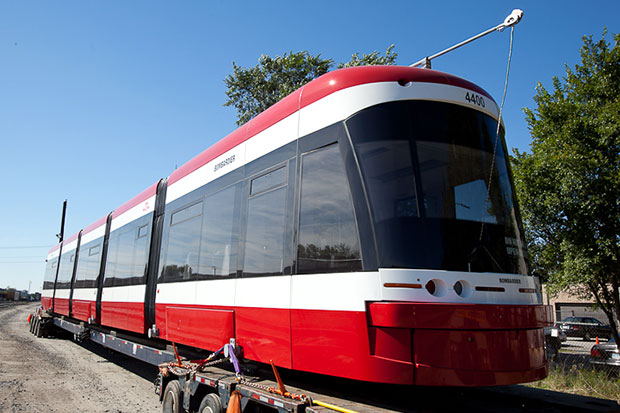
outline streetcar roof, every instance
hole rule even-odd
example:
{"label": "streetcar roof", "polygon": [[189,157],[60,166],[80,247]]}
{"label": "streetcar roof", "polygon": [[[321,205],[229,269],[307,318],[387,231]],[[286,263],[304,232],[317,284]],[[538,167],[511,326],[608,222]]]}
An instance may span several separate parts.
{"label": "streetcar roof", "polygon": [[403,83],[412,82],[434,83],[461,87],[481,94],[492,100],[490,94],[483,89],[469,81],[450,74],[429,69],[412,68],[407,66],[362,66],[336,70],[325,74],[303,86],[249,121],[174,171],[168,179],[168,186],[173,184],[209,162],[299,110],[342,89],[365,84],[394,81]]}
{"label": "streetcar roof", "polygon": [[[461,87],[478,93],[492,99],[489,93],[475,84],[459,77],[446,73],[429,69],[414,68],[406,66],[362,66],[336,70],[325,74],[303,86],[238,128],[196,156],[174,171],[167,180],[169,186],[216,158],[303,108],[328,96],[340,90],[364,84],[384,82],[399,82],[403,84],[411,82],[433,83]],[[156,195],[159,180],[134,197],[111,212],[113,220]],[[106,215],[83,229],[85,234],[105,225],[109,214]],[[65,240],[50,248],[49,255],[62,246],[78,238],[78,232]]]}

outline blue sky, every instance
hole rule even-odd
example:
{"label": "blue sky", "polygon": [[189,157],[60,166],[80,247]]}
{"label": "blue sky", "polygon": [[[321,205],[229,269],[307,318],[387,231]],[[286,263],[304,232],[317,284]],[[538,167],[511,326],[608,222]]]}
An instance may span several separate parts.
{"label": "blue sky", "polygon": [[[68,199],[66,235],[71,235],[115,208],[235,129],[235,109],[222,106],[226,99],[223,80],[231,71],[233,61],[242,66],[255,65],[260,55],[305,50],[339,62],[348,60],[353,52],[371,53],[395,43],[399,64],[408,65],[499,23],[515,8],[524,9],[525,17],[515,28],[514,51],[504,115],[508,146],[527,151],[530,138],[521,108],[534,106],[535,85],[539,81],[550,88],[552,76],[564,74],[564,64],[577,64],[583,34],[599,39],[605,25],[610,33],[619,33],[620,2],[614,0],[593,2],[573,1],[381,1],[246,2],[236,1],[55,1],[0,1],[0,121],[2,193],[0,205],[0,286],[41,290],[46,253],[59,229],[62,200]],[[493,34],[434,61],[432,68],[461,76],[483,87],[500,102],[508,53],[509,31]]]}

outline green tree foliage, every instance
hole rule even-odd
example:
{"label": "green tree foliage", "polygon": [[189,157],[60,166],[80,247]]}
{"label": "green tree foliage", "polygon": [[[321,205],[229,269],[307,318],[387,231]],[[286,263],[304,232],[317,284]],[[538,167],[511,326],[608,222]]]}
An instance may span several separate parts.
{"label": "green tree foliage", "polygon": [[332,59],[323,59],[318,55],[312,56],[306,51],[295,53],[291,52],[273,58],[267,55],[262,55],[259,59],[258,65],[248,68],[237,66],[233,61],[233,73],[226,77],[225,82],[227,89],[226,94],[229,98],[224,105],[236,107],[238,114],[237,124],[241,125],[271,106],[308,82],[328,72],[333,63]]}
{"label": "green tree foliage", "polygon": [[539,82],[534,100],[537,106],[535,110],[524,109],[533,140],[530,153],[520,153],[515,150],[512,160],[516,186],[522,209],[534,271],[546,278],[552,291],[566,290],[585,296],[593,296],[610,321],[615,339],[619,342],[617,325],[613,321],[613,314],[620,320],[620,50],[620,35],[614,35],[615,44],[613,48],[606,40],[606,31],[600,41],[593,41],[591,37],[584,37],[580,63],[572,71],[567,65],[565,76],[561,79],[553,77],[553,91],[548,91]]}
{"label": "green tree foliage", "polygon": [[382,56],[377,50],[369,54],[363,54],[361,58],[359,57],[359,53],[353,54],[350,61],[341,63],[337,66],[338,69],[342,68],[359,66],[372,65],[392,65],[396,64],[397,53],[394,50],[394,43],[388,47],[384,56]]}
{"label": "green tree foliage", "polygon": [[[228,99],[223,106],[233,106],[237,111],[237,124],[241,125],[251,119],[308,82],[328,72],[332,67],[334,63],[332,59],[323,59],[319,54],[314,56],[305,51],[294,53],[292,51],[281,56],[271,57],[265,54],[260,57],[257,65],[249,68],[240,67],[233,62],[233,73],[227,76],[224,81],[227,89],[226,94]],[[394,44],[386,49],[385,57],[376,51],[370,54],[364,54],[360,58],[358,53],[353,54],[349,62],[339,64],[338,68],[366,65],[390,65],[395,64],[397,54],[394,50]]]}

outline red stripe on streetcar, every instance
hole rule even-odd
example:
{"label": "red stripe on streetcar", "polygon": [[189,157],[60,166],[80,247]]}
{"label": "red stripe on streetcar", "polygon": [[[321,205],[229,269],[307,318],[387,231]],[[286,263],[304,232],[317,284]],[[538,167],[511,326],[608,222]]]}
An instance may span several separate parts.
{"label": "red stripe on streetcar", "polygon": [[107,221],[109,214],[109,213],[104,216],[93,223],[84,228],[83,231],[82,235],[88,234],[89,233],[105,225]]}
{"label": "red stripe on streetcar", "polygon": [[64,240],[63,239],[62,245],[65,246],[75,240],[76,240],[79,234],[79,230],[78,232],[72,235]]}
{"label": "red stripe on streetcar", "polygon": [[156,192],[159,181],[150,186],[146,189],[124,204],[115,209],[112,213],[113,215],[113,219],[115,219],[132,208],[138,205],[142,202],[145,201],[156,194]]}
{"label": "red stripe on streetcar", "polygon": [[48,250],[48,255],[55,251],[59,249],[61,245],[61,243],[59,243],[50,248],[49,252]]}

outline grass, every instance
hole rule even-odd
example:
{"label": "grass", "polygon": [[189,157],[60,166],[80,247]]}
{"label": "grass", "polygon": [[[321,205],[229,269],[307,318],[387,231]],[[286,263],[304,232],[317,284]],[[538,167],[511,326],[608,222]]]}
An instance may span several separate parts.
{"label": "grass", "polygon": [[549,367],[549,376],[543,380],[528,384],[528,386],[548,390],[613,400],[620,402],[620,377],[611,375],[604,371],[598,371],[586,368],[582,365],[575,364],[568,366],[556,363],[552,363]]}

